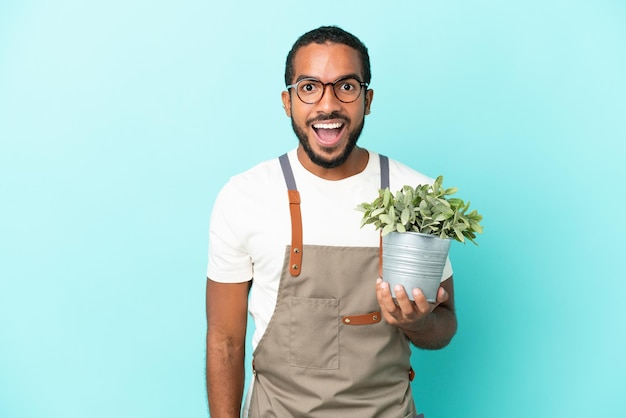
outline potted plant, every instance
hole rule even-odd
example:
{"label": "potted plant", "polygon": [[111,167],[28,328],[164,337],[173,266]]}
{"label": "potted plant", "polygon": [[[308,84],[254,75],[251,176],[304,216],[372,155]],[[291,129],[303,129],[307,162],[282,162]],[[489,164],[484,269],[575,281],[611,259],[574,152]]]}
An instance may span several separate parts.
{"label": "potted plant", "polygon": [[441,278],[449,250],[451,239],[464,243],[468,240],[477,245],[475,239],[477,233],[482,233],[481,216],[475,209],[468,213],[470,202],[465,203],[462,199],[449,197],[457,192],[456,188],[443,189],[443,177],[439,175],[432,185],[426,184],[414,187],[407,185],[393,195],[389,188],[379,190],[379,196],[371,203],[364,202],[357,206],[357,210],[364,212],[361,225],[373,224],[377,230],[381,230],[382,242],[382,277],[391,284],[392,296],[394,286],[401,283],[407,291],[407,295],[412,299],[410,289],[420,288],[430,303],[435,301]]}

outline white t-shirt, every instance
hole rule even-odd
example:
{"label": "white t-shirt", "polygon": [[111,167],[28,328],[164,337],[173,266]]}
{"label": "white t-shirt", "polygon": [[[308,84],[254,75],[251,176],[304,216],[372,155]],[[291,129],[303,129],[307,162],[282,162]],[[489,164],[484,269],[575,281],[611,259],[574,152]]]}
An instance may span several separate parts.
{"label": "white t-shirt", "polygon": [[[227,283],[239,283],[254,279],[249,301],[249,311],[255,322],[256,329],[252,342],[253,348],[257,345],[274,311],[286,247],[291,242],[291,223],[287,187],[277,158],[259,164],[247,171],[231,178],[219,193],[213,209],[209,234],[209,257],[207,275],[211,280]],[[372,201],[377,197],[380,186],[380,170],[379,155],[369,151],[369,160],[365,170],[351,177],[337,181],[325,180],[307,171],[298,160],[295,149],[288,154],[300,196],[303,227],[303,245],[316,245],[363,247],[379,247],[379,233],[371,224],[360,228],[360,222],[363,214],[355,209],[358,204]],[[389,159],[390,189],[394,192],[406,184],[414,186],[434,181],[399,162]],[[441,280],[449,278],[453,273],[448,260]]]}

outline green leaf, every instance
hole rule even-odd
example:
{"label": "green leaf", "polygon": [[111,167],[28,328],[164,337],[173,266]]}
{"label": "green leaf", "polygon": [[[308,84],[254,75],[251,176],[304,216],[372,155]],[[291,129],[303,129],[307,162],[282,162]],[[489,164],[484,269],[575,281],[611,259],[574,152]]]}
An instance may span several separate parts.
{"label": "green leaf", "polygon": [[407,207],[405,207],[401,214],[400,221],[403,225],[404,224],[408,223],[409,220],[411,215],[411,210]]}
{"label": "green leaf", "polygon": [[390,188],[386,188],[384,191],[383,196],[383,206],[387,207],[392,199],[392,195],[390,190],[388,189]]}
{"label": "green leaf", "polygon": [[378,208],[374,210],[373,210],[369,216],[374,217],[376,217],[385,212],[385,208]]}
{"label": "green leaf", "polygon": [[470,221],[470,228],[476,232],[477,233],[482,233],[483,231],[483,229],[481,225],[474,221]]}
{"label": "green leaf", "polygon": [[402,203],[406,206],[410,203],[413,197],[413,193],[411,188],[410,187],[406,188],[405,186],[404,190],[404,194],[402,196]]}
{"label": "green leaf", "polygon": [[464,236],[462,232],[459,229],[455,228],[454,229],[455,237],[458,241],[463,242],[464,242]]}
{"label": "green leaf", "polygon": [[385,226],[382,231],[382,236],[384,236],[391,232],[394,232],[395,230],[395,224],[389,224]]}
{"label": "green leaf", "polygon": [[407,184],[394,194],[387,188],[378,190],[378,197],[371,203],[363,202],[355,208],[362,212],[361,226],[371,224],[377,229],[381,229],[385,235],[393,231],[417,231],[454,239],[462,242],[466,239],[473,242],[477,233],[482,233],[483,229],[480,223],[483,217],[475,210],[468,214],[470,203],[458,198],[447,197],[457,192],[457,188],[443,188],[443,176],[439,176],[432,184],[421,184],[413,188]]}
{"label": "green leaf", "polygon": [[448,201],[451,207],[457,210],[463,208],[464,204],[464,203],[462,199],[454,198],[449,198]]}
{"label": "green leaf", "polygon": [[434,218],[435,221],[444,221],[452,217],[453,213],[449,213],[444,212],[437,214]]}

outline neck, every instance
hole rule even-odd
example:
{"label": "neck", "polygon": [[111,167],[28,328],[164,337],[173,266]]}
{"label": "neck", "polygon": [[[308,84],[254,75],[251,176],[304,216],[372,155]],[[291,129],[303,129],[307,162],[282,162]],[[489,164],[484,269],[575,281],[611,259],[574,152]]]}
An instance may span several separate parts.
{"label": "neck", "polygon": [[357,174],[363,171],[366,167],[369,160],[369,153],[364,149],[357,146],[354,148],[344,163],[337,167],[331,168],[325,168],[315,164],[308,157],[301,145],[299,145],[297,151],[298,159],[305,169],[315,175],[326,180],[341,180]]}

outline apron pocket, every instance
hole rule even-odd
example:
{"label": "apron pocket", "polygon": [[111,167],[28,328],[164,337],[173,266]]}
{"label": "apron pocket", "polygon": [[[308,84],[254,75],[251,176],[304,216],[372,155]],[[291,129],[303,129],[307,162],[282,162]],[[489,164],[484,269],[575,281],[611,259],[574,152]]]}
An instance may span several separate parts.
{"label": "apron pocket", "polygon": [[338,342],[339,320],[339,299],[326,299],[291,297],[290,320],[289,363],[292,366],[331,370],[337,370],[339,366],[339,347]]}

